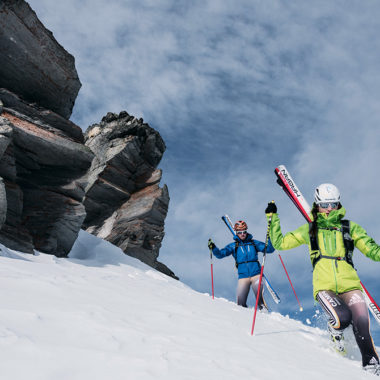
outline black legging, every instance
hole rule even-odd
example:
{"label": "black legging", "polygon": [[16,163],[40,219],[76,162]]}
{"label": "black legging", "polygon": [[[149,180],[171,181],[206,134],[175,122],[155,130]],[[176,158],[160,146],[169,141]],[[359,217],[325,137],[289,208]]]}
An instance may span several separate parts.
{"label": "black legging", "polygon": [[354,290],[337,295],[332,291],[320,291],[317,295],[317,299],[328,316],[330,325],[337,330],[342,330],[352,324],[354,335],[362,356],[362,363],[364,367],[369,364],[371,359],[375,358],[379,364],[379,358],[376,352],[369,330],[369,315],[363,294],[360,290]]}

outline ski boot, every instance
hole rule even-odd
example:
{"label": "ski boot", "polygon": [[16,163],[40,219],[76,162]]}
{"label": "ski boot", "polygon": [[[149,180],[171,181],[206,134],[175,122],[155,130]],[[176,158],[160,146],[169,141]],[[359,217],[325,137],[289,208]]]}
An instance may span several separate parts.
{"label": "ski boot", "polygon": [[378,361],[373,357],[370,361],[369,364],[363,367],[363,370],[374,375],[379,376],[380,376],[380,365]]}
{"label": "ski boot", "polygon": [[334,329],[328,322],[328,328],[333,347],[334,347],[335,351],[339,353],[340,355],[344,356],[347,354],[345,346],[343,331],[341,331]]}

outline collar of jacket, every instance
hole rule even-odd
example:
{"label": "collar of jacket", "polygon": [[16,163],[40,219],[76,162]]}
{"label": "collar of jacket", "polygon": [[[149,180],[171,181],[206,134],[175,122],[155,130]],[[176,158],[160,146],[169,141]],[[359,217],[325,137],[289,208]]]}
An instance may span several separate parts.
{"label": "collar of jacket", "polygon": [[346,213],[346,211],[344,207],[339,208],[341,209],[336,210],[332,210],[328,215],[324,213],[318,213],[317,224],[319,228],[334,227],[340,228],[341,226],[341,219],[343,219]]}

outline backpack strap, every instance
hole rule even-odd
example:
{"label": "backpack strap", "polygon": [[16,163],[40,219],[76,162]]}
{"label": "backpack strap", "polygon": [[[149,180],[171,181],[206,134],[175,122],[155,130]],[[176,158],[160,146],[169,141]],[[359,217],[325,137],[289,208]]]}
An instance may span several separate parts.
{"label": "backpack strap", "polygon": [[[237,269],[239,265],[245,263],[251,262],[255,262],[259,260],[251,260],[240,262],[238,264],[237,259],[237,251],[239,247],[239,242],[237,241],[235,241],[235,253],[234,257],[235,261],[235,266]],[[251,242],[256,251],[257,253],[258,251],[253,239],[252,238]]]}
{"label": "backpack strap", "polygon": [[309,224],[309,235],[311,254],[312,266],[314,270],[314,268],[316,264],[321,258],[321,254],[319,250],[318,237],[318,229],[316,230],[316,234],[317,235],[313,236],[312,231],[312,227],[313,223],[311,221]]}
{"label": "backpack strap", "polygon": [[[313,269],[318,261],[322,258],[330,259],[334,260],[337,267],[337,261],[345,260],[348,263],[353,267],[354,267],[352,256],[353,256],[354,243],[350,234],[350,220],[341,220],[341,228],[338,230],[342,232],[343,237],[343,241],[345,249],[345,257],[339,257],[322,255],[319,249],[318,238],[317,239],[318,233],[318,229],[316,236],[312,236],[311,232],[312,224],[313,223],[309,223],[309,231],[310,247],[313,254],[312,263]],[[336,228],[332,228],[332,230],[336,230]]]}
{"label": "backpack strap", "polygon": [[317,228],[316,235],[317,236],[312,236],[312,228],[313,222],[309,222],[309,234],[311,250],[314,251],[319,251],[318,237],[318,230]]}
{"label": "backpack strap", "polygon": [[236,258],[237,256],[237,252],[239,245],[238,241],[235,241],[235,250],[234,254],[235,253],[234,257],[235,261],[235,266],[237,270],[238,267],[238,263]]}
{"label": "backpack strap", "polygon": [[353,260],[353,253],[355,246],[354,247],[354,242],[350,234],[350,221],[348,220],[342,220],[342,229],[341,229],[343,236],[343,240],[345,248],[346,253],[345,256],[347,262],[354,267]]}

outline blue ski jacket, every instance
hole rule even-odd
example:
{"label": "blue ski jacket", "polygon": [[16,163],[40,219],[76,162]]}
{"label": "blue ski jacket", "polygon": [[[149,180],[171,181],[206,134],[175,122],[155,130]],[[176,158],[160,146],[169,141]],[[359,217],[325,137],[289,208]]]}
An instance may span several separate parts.
{"label": "blue ski jacket", "polygon": [[[239,237],[235,237],[233,242],[229,244],[222,249],[219,249],[215,246],[212,251],[215,257],[219,259],[232,255],[237,263],[238,273],[238,279],[252,277],[260,273],[261,269],[261,266],[258,260],[258,252],[263,252],[265,247],[265,243],[253,239],[252,235],[249,233],[243,242]],[[271,253],[275,251],[270,240],[268,239],[267,253]]]}

